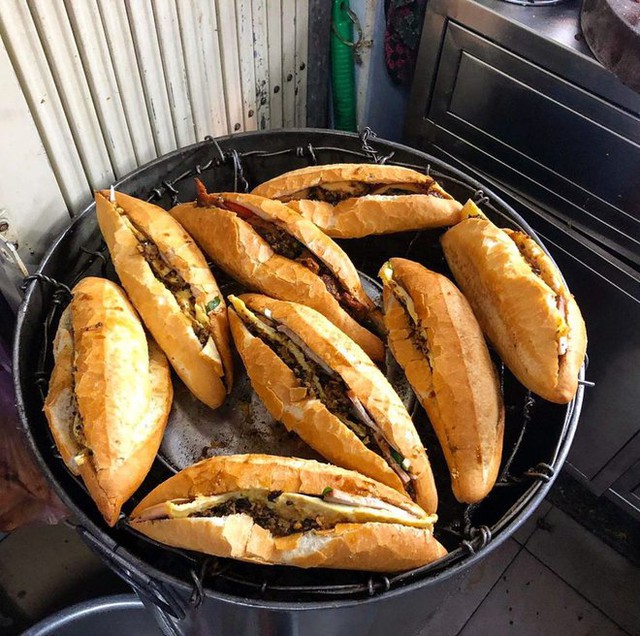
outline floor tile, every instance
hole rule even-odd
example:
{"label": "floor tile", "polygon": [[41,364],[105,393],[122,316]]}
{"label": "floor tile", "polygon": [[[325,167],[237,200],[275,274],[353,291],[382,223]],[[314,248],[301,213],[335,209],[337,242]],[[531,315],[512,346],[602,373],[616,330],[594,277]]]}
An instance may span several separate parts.
{"label": "floor tile", "polygon": [[543,522],[545,517],[552,508],[552,504],[545,500],[544,499],[541,503],[525,522],[512,536],[519,544],[524,545],[530,537]]}
{"label": "floor tile", "polygon": [[545,527],[537,529],[527,543],[526,548],[565,581],[588,599],[614,621],[632,634],[640,636],[640,569],[604,543],[561,510],[554,508],[545,519]]}
{"label": "floor tile", "polygon": [[463,636],[475,636],[489,634],[493,636],[513,635],[522,636],[558,635],[567,636],[622,636],[626,633],[526,550],[522,550],[513,561],[500,580],[460,633]]}
{"label": "floor tile", "polygon": [[0,585],[9,599],[32,621],[38,620],[58,609],[87,598],[113,593],[130,592],[129,588],[109,570],[85,545],[74,530],[63,524],[53,526],[34,525],[21,528],[13,532],[0,543]]}
{"label": "floor tile", "polygon": [[500,546],[494,550],[476,566],[471,570],[455,592],[444,601],[436,613],[422,629],[418,636],[453,636],[458,633],[509,565],[519,551],[520,547],[513,539],[509,539]]}

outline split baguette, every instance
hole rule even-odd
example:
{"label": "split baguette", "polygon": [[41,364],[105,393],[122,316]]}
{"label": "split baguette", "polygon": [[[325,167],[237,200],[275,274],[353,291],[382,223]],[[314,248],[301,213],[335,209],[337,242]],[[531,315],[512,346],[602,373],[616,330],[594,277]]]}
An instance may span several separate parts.
{"label": "split baguette", "polygon": [[[457,223],[460,219],[461,204],[456,201],[437,184],[433,178],[410,169],[396,166],[372,164],[334,164],[308,167],[285,173],[258,186],[253,190],[253,194],[283,201],[290,207],[334,238],[359,238],[364,236],[447,226]],[[393,190],[391,194],[383,194],[386,188]]]}
{"label": "split baguette", "polygon": [[[359,347],[319,313],[303,305],[275,300],[260,295],[251,294],[230,298],[230,325],[235,344],[243,360],[254,389],[272,415],[332,463],[358,471],[399,491],[404,491],[403,480],[409,484],[416,502],[431,514],[437,510],[437,493],[428,457],[411,419],[400,399],[384,376]],[[286,362],[274,349],[273,342],[256,335],[255,316],[270,321],[279,333],[292,334],[299,349],[310,359],[319,361],[320,368],[313,371],[320,383],[331,384],[330,377],[344,384],[342,395],[351,394],[346,408],[335,407],[336,398],[328,398],[335,405],[330,411],[307,373],[302,380],[304,368],[298,360]],[[351,414],[353,397],[359,401],[360,407],[378,429],[379,440],[368,425],[364,426],[365,435],[358,436],[353,425],[349,426],[344,422],[346,409],[350,421],[359,424],[362,420]],[[380,449],[388,447],[395,451],[374,451],[374,440]]]}
{"label": "split baguette", "polygon": [[174,369],[192,393],[210,408],[220,407],[231,388],[233,379],[232,358],[225,302],[205,259],[193,240],[167,212],[159,207],[116,191],[113,203],[108,191],[96,192],[96,206],[99,225],[108,247],[119,279],[150,332],[168,357]]}
{"label": "split baguette", "polygon": [[[176,547],[263,564],[279,564],[306,568],[319,567],[388,572],[407,570],[422,566],[445,555],[447,550],[434,538],[432,530],[436,515],[429,516],[404,495],[355,472],[309,460],[261,455],[237,455],[211,458],[185,469],[154,489],[132,512],[130,524],[134,529],[155,540]],[[274,516],[279,516],[278,499],[294,493],[294,502],[285,507],[288,521],[299,521],[300,529],[288,528],[284,534],[276,535],[247,510],[246,502],[257,498]],[[233,509],[224,517],[221,509],[211,516],[206,513],[208,498],[232,493],[245,498],[245,513]],[[335,518],[328,524],[321,513],[305,513],[305,502],[297,503],[296,499],[318,504]],[[310,516],[319,528],[304,531],[304,518]],[[185,516],[188,506],[207,516]],[[347,505],[327,502],[329,496],[347,501]]]}
{"label": "split baguette", "polygon": [[417,263],[394,257],[380,271],[384,284],[383,298],[389,348],[404,371],[421,404],[425,409],[441,444],[450,472],[453,491],[458,500],[465,503],[474,503],[484,499],[495,483],[501,459],[504,428],[504,409],[498,378],[480,328],[467,301],[458,289],[445,277],[429,270]]}
{"label": "split baguette", "polygon": [[55,363],[44,407],[44,411],[57,447],[64,462],[73,473],[81,476],[107,523],[112,527],[117,521],[121,508],[146,477],[158,450],[170,411],[173,394],[168,363],[164,355],[153,341],[147,341],[142,325],[124,293],[118,286],[108,280],[90,277],[82,280],[72,289],[73,299],[62,315],[54,343]]}
{"label": "split baguette", "polygon": [[[197,181],[199,194],[197,202],[175,206],[170,212],[194,238],[206,254],[220,267],[246,287],[280,299],[303,303],[317,310],[362,347],[373,360],[380,361],[384,359],[384,346],[381,340],[346,311],[326,283],[327,274],[334,280],[341,299],[346,294],[361,307],[362,318],[374,324],[381,324],[381,318],[373,303],[363,290],[357,271],[341,248],[314,225],[293,212],[284,204],[250,194],[229,193],[209,194],[201,183]],[[327,269],[322,277],[299,261],[280,254],[242,215],[255,217],[272,228],[264,235],[279,233],[288,244],[293,239],[300,248],[304,249],[308,259]],[[276,238],[273,244],[283,240]]]}
{"label": "split baguette", "polygon": [[571,401],[577,392],[578,375],[586,354],[586,329],[578,306],[552,261],[536,243],[524,233],[500,229],[488,220],[470,200],[463,211],[464,220],[444,234],[441,241],[447,263],[470,304],[482,328],[509,369],[525,387],[549,401],[562,404]]}

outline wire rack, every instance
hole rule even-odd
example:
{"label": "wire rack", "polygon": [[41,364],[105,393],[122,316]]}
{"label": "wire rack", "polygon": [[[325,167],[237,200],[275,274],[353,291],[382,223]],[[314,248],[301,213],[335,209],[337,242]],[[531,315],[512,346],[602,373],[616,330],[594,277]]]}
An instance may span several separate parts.
{"label": "wire rack", "polygon": [[[505,446],[498,482],[486,501],[472,505],[459,505],[450,494],[448,472],[425,414],[417,407],[412,414],[432,458],[442,500],[436,534],[449,551],[446,557],[432,564],[404,573],[390,575],[322,570],[309,572],[283,566],[267,567],[207,556],[161,545],[135,532],[128,524],[124,512],[113,531],[96,533],[82,526],[76,527],[88,543],[108,561],[110,565],[140,593],[175,618],[183,618],[188,604],[198,606],[204,598],[207,589],[258,599],[281,601],[321,601],[373,597],[464,565],[473,555],[480,552],[524,515],[542,487],[552,479],[564,460],[577,420],[583,387],[590,385],[582,375],[578,398],[565,407],[550,405],[519,386],[492,351],[500,374],[507,414]],[[188,166],[171,180],[161,179],[148,188],[147,201],[178,204],[183,186],[195,177],[215,179],[220,168],[232,169],[231,183],[235,191],[249,191],[250,185],[245,168],[251,161],[282,157],[294,157],[310,164],[327,163],[323,157],[339,155],[343,160],[405,166],[430,175],[448,190],[461,189],[488,213],[517,224],[517,215],[498,199],[456,171],[429,161],[419,162],[394,161],[395,151],[371,146],[375,135],[369,128],[359,135],[359,149],[307,143],[273,151],[256,149],[241,152],[232,147],[223,149],[221,143],[209,136],[205,141],[210,156],[207,161]],[[71,287],[89,273],[115,279],[106,246],[93,240],[91,245],[80,248],[77,267],[67,285],[40,271],[24,280],[23,291],[40,292],[46,310],[41,323],[35,374],[25,380],[27,387],[36,387],[40,410],[45,397],[51,366],[51,345],[60,314],[71,298]],[[563,422],[551,441],[539,445],[533,426],[540,426],[550,408],[555,419]],[[193,589],[187,601],[152,575],[152,567],[179,579]],[[67,471],[50,437],[43,459],[50,470],[52,461],[58,464],[56,471],[65,470],[79,490],[88,493],[82,481]],[[171,473],[157,460],[141,491],[146,493]],[[414,256],[419,242],[427,232],[416,232],[402,236],[404,257]],[[139,500],[135,496],[124,509],[130,511]],[[539,447],[539,461],[529,461]],[[521,452],[524,446],[530,447],[523,458]],[[35,424],[26,422],[29,434]]]}

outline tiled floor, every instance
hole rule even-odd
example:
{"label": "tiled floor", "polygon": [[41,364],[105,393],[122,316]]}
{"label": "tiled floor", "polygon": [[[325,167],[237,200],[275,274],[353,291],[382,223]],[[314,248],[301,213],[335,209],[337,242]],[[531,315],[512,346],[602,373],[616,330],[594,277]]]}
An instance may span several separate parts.
{"label": "tiled floor", "polygon": [[522,636],[588,636],[640,635],[640,569],[597,538],[559,509],[545,501],[526,523],[506,542],[485,559],[481,566],[472,571],[463,584],[421,631],[419,636],[485,636],[517,635]]}
{"label": "tiled floor", "polygon": [[[533,636],[587,636],[640,635],[640,569],[610,548],[559,509],[545,501],[515,535],[481,561],[416,636],[500,636],[504,635]],[[100,594],[122,592],[125,588],[80,541],[73,531],[64,526],[21,529],[0,542],[0,587],[5,593],[4,602],[0,593],[0,634],[16,634],[23,627],[65,604]],[[22,618],[12,624],[8,616],[10,611]]]}

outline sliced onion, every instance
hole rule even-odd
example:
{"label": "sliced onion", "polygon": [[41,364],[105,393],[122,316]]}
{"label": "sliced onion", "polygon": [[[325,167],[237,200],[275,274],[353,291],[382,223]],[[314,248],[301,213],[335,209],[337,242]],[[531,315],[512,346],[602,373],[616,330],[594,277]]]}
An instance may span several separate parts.
{"label": "sliced onion", "polygon": [[380,435],[376,433],[375,438],[377,443],[385,459],[390,467],[399,477],[405,487],[411,482],[411,476],[396,462],[391,453],[390,446],[386,440]]}
{"label": "sliced onion", "polygon": [[347,505],[357,507],[366,507],[375,509],[384,510],[397,514],[399,513],[410,514],[413,516],[418,516],[410,512],[376,498],[353,495],[333,488],[330,494],[323,497],[323,500],[328,503],[333,503]]}
{"label": "sliced onion", "polygon": [[285,335],[304,352],[304,354],[323,369],[328,376],[335,376],[336,372],[332,369],[304,343],[297,334],[284,325],[278,324],[277,330]]}
{"label": "sliced onion", "polygon": [[351,391],[347,391],[347,396],[353,404],[355,412],[361,422],[370,428],[375,432],[381,435],[381,431],[377,425],[369,415],[366,411],[364,407],[358,397]]}

